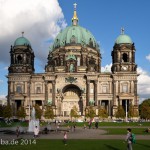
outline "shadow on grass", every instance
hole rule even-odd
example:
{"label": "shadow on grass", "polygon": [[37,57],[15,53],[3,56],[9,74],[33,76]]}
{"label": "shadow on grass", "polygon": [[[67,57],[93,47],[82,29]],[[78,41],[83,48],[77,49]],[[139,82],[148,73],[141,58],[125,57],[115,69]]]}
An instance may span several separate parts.
{"label": "shadow on grass", "polygon": [[140,143],[135,143],[138,145],[140,145],[147,148],[150,148],[150,145],[148,145]]}
{"label": "shadow on grass", "polygon": [[119,149],[114,147],[110,145],[104,144],[105,146],[111,150],[119,150]]}

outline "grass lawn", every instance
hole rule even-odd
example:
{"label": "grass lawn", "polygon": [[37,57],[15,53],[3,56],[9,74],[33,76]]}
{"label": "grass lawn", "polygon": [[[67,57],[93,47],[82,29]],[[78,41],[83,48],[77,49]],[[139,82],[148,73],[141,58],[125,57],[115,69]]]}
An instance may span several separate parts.
{"label": "grass lawn", "polygon": [[[135,127],[134,126],[142,127],[146,126],[150,126],[150,122],[141,122],[143,123],[135,122],[128,122],[130,123],[124,122],[118,122],[120,123],[116,122],[99,122],[99,127],[103,126],[101,127],[110,126],[114,126],[118,127],[118,126],[120,127],[131,126]],[[28,122],[12,122],[12,123],[11,125],[5,124],[7,123],[0,122],[0,127],[6,127],[21,126],[26,127],[28,126]],[[83,125],[86,124],[86,126],[88,126],[88,122],[81,122],[83,123],[76,122],[76,124],[75,122],[76,126],[81,127],[85,126]],[[62,125],[64,126],[70,126],[75,124],[73,123],[69,122],[71,123],[66,123]],[[42,126],[47,125],[47,123],[45,122],[43,122],[39,124]],[[92,124],[93,128],[95,125],[94,121]]]}
{"label": "grass lawn", "polygon": [[[99,127],[104,126],[102,127],[109,126],[114,126],[118,127],[119,126],[120,127],[131,126],[135,127],[134,126],[142,127],[146,126],[150,126],[150,122],[141,122],[143,123],[139,122],[99,122]],[[70,126],[74,124],[76,124],[76,126],[78,126],[83,127],[85,123],[87,127],[88,126],[88,122],[84,122],[80,123],[76,122],[78,123],[73,123],[69,122],[71,123],[67,123],[63,126]],[[95,124],[93,121],[92,126],[95,126]]]}
{"label": "grass lawn", "polygon": [[[124,128],[100,128],[107,131],[107,134],[112,135],[122,135],[126,134],[127,128],[128,127]],[[130,128],[132,129],[132,133],[134,133],[136,135],[150,135],[150,133],[148,133],[144,132],[146,128]]]}
{"label": "grass lawn", "polygon": [[[44,139],[46,140],[36,140],[36,144],[29,144],[29,143],[26,145],[19,145],[21,144],[11,146],[5,145],[6,146],[0,145],[0,150],[36,150],[122,150],[126,149],[126,143],[122,143],[124,142],[121,140],[68,140],[66,147],[61,140],[50,140]],[[135,144],[133,145],[133,149],[136,150],[149,150],[150,148],[150,144],[149,140],[140,140]]]}

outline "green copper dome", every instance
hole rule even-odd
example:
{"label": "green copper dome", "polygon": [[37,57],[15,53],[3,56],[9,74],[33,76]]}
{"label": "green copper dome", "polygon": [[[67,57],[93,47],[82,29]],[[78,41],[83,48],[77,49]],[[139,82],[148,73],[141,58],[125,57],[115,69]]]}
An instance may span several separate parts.
{"label": "green copper dome", "polygon": [[78,25],[73,25],[71,26],[70,26],[66,28],[58,34],[56,38],[55,39],[52,49],[56,49],[55,48],[67,45],[80,44],[83,46],[88,45],[93,45],[91,46],[97,48],[98,46],[96,41],[94,37],[91,33],[91,32],[84,28]]}
{"label": "green copper dome", "polygon": [[20,37],[16,39],[14,43],[14,46],[20,46],[27,45],[25,46],[30,45],[31,46],[30,42],[29,41],[29,40],[24,37]]}
{"label": "green copper dome", "polygon": [[132,44],[133,43],[131,39],[128,35],[122,34],[118,36],[115,42],[117,44],[121,44],[125,43],[128,44]]}

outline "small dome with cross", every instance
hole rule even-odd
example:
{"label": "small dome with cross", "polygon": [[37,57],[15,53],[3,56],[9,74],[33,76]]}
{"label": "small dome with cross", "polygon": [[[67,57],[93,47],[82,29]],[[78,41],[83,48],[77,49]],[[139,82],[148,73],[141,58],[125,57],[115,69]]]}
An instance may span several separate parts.
{"label": "small dome with cross", "polygon": [[118,36],[115,42],[115,44],[125,44],[123,43],[128,44],[133,44],[132,40],[128,35],[124,34],[124,30],[122,27],[121,31],[121,35]]}
{"label": "small dome with cross", "polygon": [[22,32],[22,37],[17,38],[14,43],[14,46],[29,46],[27,45],[31,46],[30,41],[26,38],[23,36],[24,32]]}

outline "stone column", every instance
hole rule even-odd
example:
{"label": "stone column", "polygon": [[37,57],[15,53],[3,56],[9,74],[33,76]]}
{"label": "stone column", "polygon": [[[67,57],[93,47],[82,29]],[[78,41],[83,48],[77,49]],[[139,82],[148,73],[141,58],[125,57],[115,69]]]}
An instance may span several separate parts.
{"label": "stone column", "polygon": [[86,106],[89,106],[90,93],[90,81],[88,79],[87,84],[87,95],[86,102]]}
{"label": "stone column", "polygon": [[132,93],[132,81],[130,81],[130,91],[128,92]]}
{"label": "stone column", "polygon": [[44,107],[44,101],[42,99],[42,110]]}
{"label": "stone column", "polygon": [[101,108],[101,100],[99,100],[99,104]]}
{"label": "stone column", "polygon": [[27,83],[27,94],[28,100],[27,105],[31,105],[30,100],[31,102],[31,96],[30,98],[31,94],[31,90],[30,92],[31,86],[30,88],[31,84],[31,81],[30,81],[28,82]]}
{"label": "stone column", "polygon": [[129,55],[129,62],[132,62],[132,58],[131,55],[132,55],[130,50]]}
{"label": "stone column", "polygon": [[35,106],[36,103],[34,99],[32,102],[33,105],[31,106]]}
{"label": "stone column", "polygon": [[15,82],[13,82],[13,93],[15,93]]}
{"label": "stone column", "polygon": [[118,93],[120,93],[120,81],[118,81]]}
{"label": "stone column", "polygon": [[95,81],[94,84],[94,94],[95,102],[95,106],[97,106],[97,85],[98,81]]}
{"label": "stone column", "polygon": [[116,105],[116,81],[113,81],[113,105]]}
{"label": "stone column", "polygon": [[134,91],[135,99],[134,103],[136,106],[138,102],[137,97],[137,81],[138,80],[134,81]]}
{"label": "stone column", "polygon": [[48,81],[45,81],[45,100],[47,104],[48,100],[48,87],[47,84],[48,86]]}
{"label": "stone column", "polygon": [[52,105],[55,106],[55,90],[56,92],[55,87],[56,82],[54,81],[52,81]]}
{"label": "stone column", "polygon": [[108,115],[111,116],[111,104],[109,99],[108,102]]}

